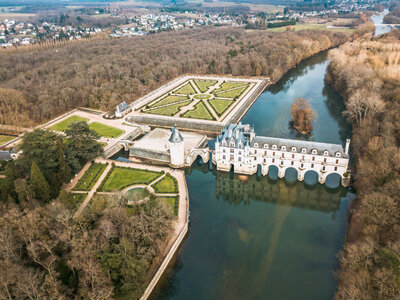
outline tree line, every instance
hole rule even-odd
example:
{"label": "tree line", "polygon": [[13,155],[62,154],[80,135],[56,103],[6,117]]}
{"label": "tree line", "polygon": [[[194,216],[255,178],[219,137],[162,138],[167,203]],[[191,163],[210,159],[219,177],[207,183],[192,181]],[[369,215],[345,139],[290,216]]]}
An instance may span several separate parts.
{"label": "tree line", "polygon": [[304,59],[320,51],[334,47],[348,40],[350,36],[340,32],[307,30],[296,32],[273,33],[265,31],[249,32],[239,28],[204,28],[195,30],[165,33],[143,37],[93,40],[82,43],[77,43],[55,46],[16,53],[10,52],[0,56],[0,115],[2,124],[29,126],[43,122],[78,106],[83,106],[109,110],[114,108],[117,103],[124,101],[131,102],[182,74],[231,74],[235,76],[268,76],[274,81],[278,80],[284,73]]}
{"label": "tree line", "polygon": [[354,182],[357,195],[357,199],[352,210],[352,217],[345,249],[341,256],[341,268],[336,299],[400,299],[400,293],[400,136],[400,30],[395,30],[381,37],[364,37],[330,51],[330,62],[326,79],[332,86],[344,96],[346,108],[344,113],[353,124],[353,133],[352,144],[355,156],[355,167]]}

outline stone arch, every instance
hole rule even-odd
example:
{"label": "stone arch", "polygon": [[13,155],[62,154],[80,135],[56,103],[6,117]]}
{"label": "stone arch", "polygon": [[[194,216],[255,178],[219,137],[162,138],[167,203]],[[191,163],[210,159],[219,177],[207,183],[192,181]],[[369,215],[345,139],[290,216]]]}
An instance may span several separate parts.
{"label": "stone arch", "polygon": [[318,183],[318,172],[315,170],[307,170],[304,174],[304,181],[306,185],[314,185]]}
{"label": "stone arch", "polygon": [[298,175],[299,171],[295,167],[291,166],[289,166],[285,168],[285,176],[284,176],[286,181],[290,183],[295,183],[298,179]]}
{"label": "stone arch", "polygon": [[277,180],[278,178],[279,166],[275,164],[272,164],[268,166],[268,177],[273,180]]}
{"label": "stone arch", "polygon": [[336,188],[340,186],[342,181],[343,177],[342,175],[336,172],[330,172],[326,174],[325,175],[325,185],[329,188]]}

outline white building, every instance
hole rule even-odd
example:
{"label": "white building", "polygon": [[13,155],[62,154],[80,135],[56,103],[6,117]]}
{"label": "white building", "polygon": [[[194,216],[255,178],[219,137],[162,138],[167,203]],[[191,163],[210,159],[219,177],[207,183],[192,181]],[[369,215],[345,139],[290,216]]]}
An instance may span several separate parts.
{"label": "white building", "polygon": [[172,129],[171,135],[169,139],[170,156],[171,166],[175,167],[179,167],[184,166],[185,162],[184,143],[183,138],[178,129],[174,126]]}
{"label": "white building", "polygon": [[125,115],[131,111],[131,109],[129,105],[128,105],[125,101],[117,105],[115,112],[115,117],[117,118],[121,118]]}
{"label": "white building", "polygon": [[304,180],[305,173],[309,171],[315,171],[318,175],[318,182],[322,184],[325,183],[327,176],[333,173],[339,174],[342,179],[342,185],[348,185],[349,179],[348,171],[349,155],[348,155],[350,140],[347,140],[345,150],[341,145],[298,140],[285,139],[265,137],[257,137],[253,129],[250,125],[237,124],[227,125],[217,138],[215,145],[215,154],[212,161],[216,164],[218,170],[230,171],[233,166],[234,172],[248,175],[255,174],[260,167],[262,175],[267,175],[271,165],[278,167],[278,174],[279,178],[283,178],[287,169],[292,168],[297,170],[299,182]]}

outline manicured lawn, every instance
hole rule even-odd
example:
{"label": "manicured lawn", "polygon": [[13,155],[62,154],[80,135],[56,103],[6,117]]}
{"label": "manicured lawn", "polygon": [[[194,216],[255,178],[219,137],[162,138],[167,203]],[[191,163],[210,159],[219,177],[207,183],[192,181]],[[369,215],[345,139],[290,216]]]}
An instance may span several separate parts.
{"label": "manicured lawn", "polygon": [[179,196],[171,196],[169,197],[157,197],[157,200],[165,204],[168,209],[176,216],[178,216],[179,204]]}
{"label": "manicured lawn", "polygon": [[180,108],[185,106],[189,104],[193,100],[191,100],[177,104],[172,104],[168,106],[154,109],[148,110],[143,111],[143,113],[153,114],[160,115],[172,116],[179,112]]}
{"label": "manicured lawn", "polygon": [[189,81],[188,83],[184,85],[180,88],[179,89],[174,91],[173,93],[178,94],[190,95],[196,93],[196,91],[195,91]]}
{"label": "manicured lawn", "polygon": [[208,94],[197,94],[199,95],[194,95],[193,98],[196,99],[200,99],[200,100],[204,99],[208,99],[212,96]]}
{"label": "manicured lawn", "polygon": [[121,190],[131,185],[140,184],[148,184],[157,178],[161,175],[161,173],[153,171],[144,170],[131,168],[120,167],[116,166],[110,171],[102,184],[101,189],[103,191],[110,191]]}
{"label": "manicured lawn", "polygon": [[9,141],[10,141],[15,138],[16,138],[16,136],[4,135],[0,134],[0,145],[2,145]]}
{"label": "manicured lawn", "polygon": [[243,82],[225,82],[221,84],[220,88],[217,89],[213,91],[214,94],[217,93],[228,90],[233,88],[237,88],[246,86],[247,88],[248,84],[249,83]]}
{"label": "manicured lawn", "polygon": [[152,185],[156,193],[163,193],[161,194],[168,193],[178,193],[178,188],[177,183],[175,178],[168,174],[165,176],[159,181]]}
{"label": "manicured lawn", "polygon": [[94,130],[95,131],[101,136],[110,138],[114,138],[119,136],[124,133],[124,131],[120,129],[113,127],[101,123],[95,122],[93,122],[89,124],[90,129]]}
{"label": "manicured lawn", "polygon": [[187,112],[182,117],[199,119],[210,120],[215,120],[202,101],[196,104],[195,109]]}
{"label": "manicured lawn", "polygon": [[216,96],[223,98],[229,98],[234,99],[232,98],[239,97],[247,88],[247,86],[239,88],[237,88],[229,91],[217,93]]}
{"label": "manicured lawn", "polygon": [[218,82],[214,80],[194,80],[194,82],[202,93],[205,93],[209,88],[209,87],[214,85]]}
{"label": "manicured lawn", "polygon": [[158,101],[150,105],[150,107],[156,107],[168,104],[174,103],[188,99],[188,97],[186,96],[168,95],[170,96],[165,97]]}
{"label": "manicured lawn", "polygon": [[217,114],[219,116],[220,116],[236,101],[231,100],[217,99],[210,99],[209,102],[211,106]]}
{"label": "manicured lawn", "polygon": [[88,119],[83,117],[77,116],[72,116],[50,127],[50,129],[51,129],[62,132],[62,131],[66,130],[71,123],[75,122],[79,122],[83,121],[87,123]]}
{"label": "manicured lawn", "polygon": [[87,196],[87,193],[70,193],[68,197],[62,197],[62,202],[68,209],[73,211],[77,210]]}
{"label": "manicured lawn", "polygon": [[73,190],[80,191],[90,191],[98,180],[101,175],[104,171],[107,166],[106,164],[93,163],[84,174],[78,182],[73,189]]}

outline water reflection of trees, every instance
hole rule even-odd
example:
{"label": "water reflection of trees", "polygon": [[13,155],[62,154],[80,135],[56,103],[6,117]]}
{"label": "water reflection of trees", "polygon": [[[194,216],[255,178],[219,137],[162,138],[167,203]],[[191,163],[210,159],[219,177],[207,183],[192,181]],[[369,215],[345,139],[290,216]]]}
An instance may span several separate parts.
{"label": "water reflection of trees", "polygon": [[267,90],[273,94],[276,94],[280,92],[287,92],[288,90],[298,78],[304,76],[310,71],[314,70],[317,65],[324,62],[326,60],[327,52],[323,52],[323,53],[315,55],[303,61],[296,67],[287,72],[277,83],[268,87]]}
{"label": "water reflection of trees", "polygon": [[341,198],[346,195],[346,190],[340,187],[335,189],[328,189],[325,185],[317,184],[308,187],[304,182],[289,183],[283,179],[273,181],[267,176],[259,177],[255,175],[248,177],[247,181],[242,181],[238,179],[238,175],[228,173],[216,172],[216,197],[235,205],[243,203],[248,205],[251,200],[274,203],[281,205],[286,205],[326,212],[334,212],[339,209]]}

